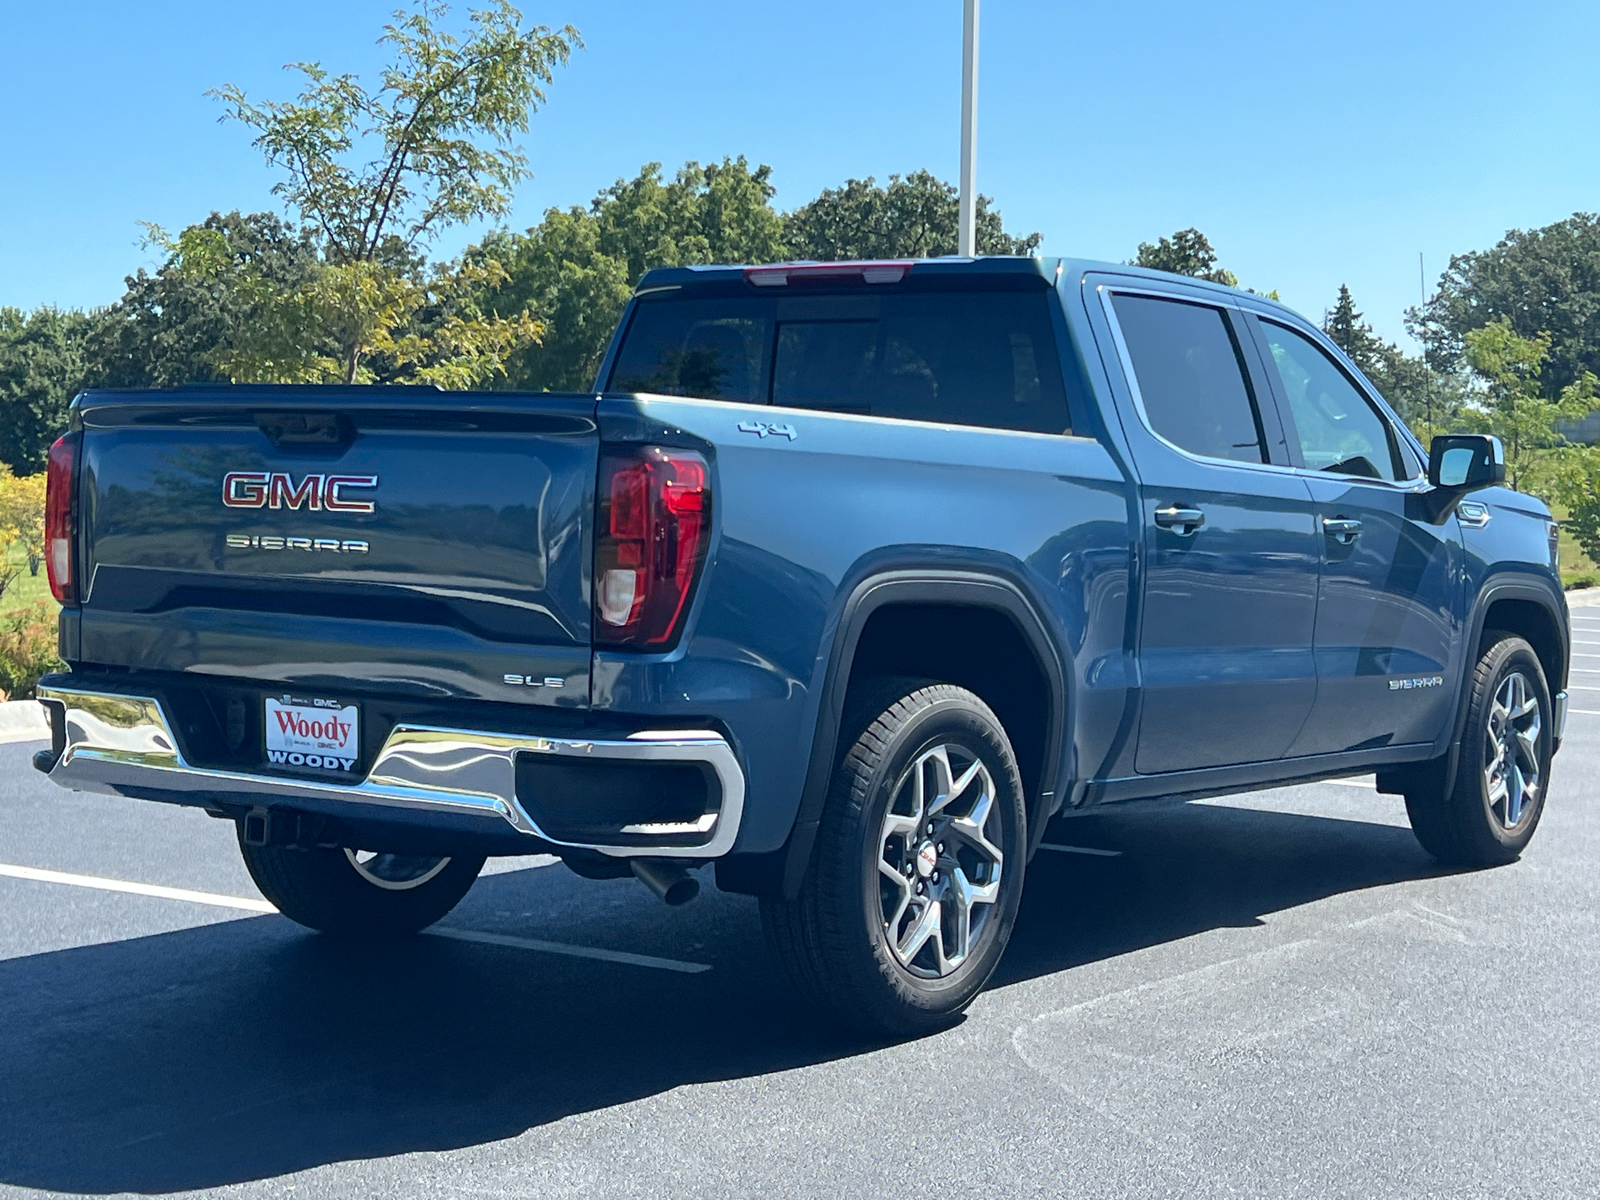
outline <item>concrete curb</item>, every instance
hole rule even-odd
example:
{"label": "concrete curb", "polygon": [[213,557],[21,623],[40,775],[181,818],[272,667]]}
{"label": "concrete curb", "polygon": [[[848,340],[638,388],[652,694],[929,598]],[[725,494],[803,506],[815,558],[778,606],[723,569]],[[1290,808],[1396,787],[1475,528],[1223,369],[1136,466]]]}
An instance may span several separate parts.
{"label": "concrete curb", "polygon": [[37,732],[42,736],[49,736],[50,728],[44,707],[35,700],[24,700],[0,702],[0,734],[27,732]]}
{"label": "concrete curb", "polygon": [[1569,608],[1600,607],[1600,587],[1585,588],[1566,591],[1566,597]]}

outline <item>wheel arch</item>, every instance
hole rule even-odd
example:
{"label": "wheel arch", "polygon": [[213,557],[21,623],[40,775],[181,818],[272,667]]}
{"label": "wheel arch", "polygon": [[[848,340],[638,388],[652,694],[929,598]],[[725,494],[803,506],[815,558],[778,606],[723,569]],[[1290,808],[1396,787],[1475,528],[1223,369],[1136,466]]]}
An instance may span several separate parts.
{"label": "wheel arch", "polygon": [[1509,572],[1491,576],[1477,592],[1469,617],[1462,653],[1461,680],[1450,730],[1444,784],[1447,790],[1454,786],[1463,734],[1474,667],[1481,655],[1485,631],[1498,630],[1516,634],[1528,640],[1540,660],[1552,693],[1565,689],[1570,658],[1570,635],[1563,598],[1550,581],[1537,575]]}
{"label": "wheel arch", "polygon": [[[1024,747],[1016,747],[1028,794],[1029,850],[1035,845],[1059,795],[1058,779],[1069,708],[1069,674],[1040,610],[1017,582],[989,572],[904,569],[874,575],[857,584],[846,599],[834,634],[799,809],[781,860],[781,890],[786,897],[796,896],[807,867],[838,754],[842,720],[852,684],[880,673],[934,674],[916,668],[916,659],[899,653],[894,643],[933,628],[951,631],[965,619],[987,639],[1009,628],[1012,653],[1025,653],[1043,702],[1031,735],[1023,732]],[[974,687],[1006,725],[1007,714],[1027,727],[1022,700],[994,686]],[[954,672],[967,678],[940,680],[966,686],[978,680],[970,668]],[[1019,693],[1025,695],[1029,685],[1025,680]]]}

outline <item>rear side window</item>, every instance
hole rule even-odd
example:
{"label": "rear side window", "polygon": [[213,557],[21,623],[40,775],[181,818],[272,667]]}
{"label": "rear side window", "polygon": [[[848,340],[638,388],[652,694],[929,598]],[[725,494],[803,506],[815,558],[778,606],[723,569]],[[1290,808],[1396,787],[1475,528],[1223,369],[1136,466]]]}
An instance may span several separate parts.
{"label": "rear side window", "polygon": [[765,404],[765,374],[772,324],[771,304],[751,304],[677,299],[642,303],[632,321],[613,370],[610,389]]}
{"label": "rear side window", "polygon": [[1258,411],[1244,372],[1241,352],[1223,310],[1211,306],[1137,295],[1113,294],[1113,304],[1150,427],[1164,439],[1189,452],[1206,457],[1256,463],[1268,462]]}
{"label": "rear side window", "polygon": [[607,390],[648,392],[1042,433],[1071,433],[1071,423],[1045,291],[810,295],[706,300],[667,298],[640,302],[620,348]]}

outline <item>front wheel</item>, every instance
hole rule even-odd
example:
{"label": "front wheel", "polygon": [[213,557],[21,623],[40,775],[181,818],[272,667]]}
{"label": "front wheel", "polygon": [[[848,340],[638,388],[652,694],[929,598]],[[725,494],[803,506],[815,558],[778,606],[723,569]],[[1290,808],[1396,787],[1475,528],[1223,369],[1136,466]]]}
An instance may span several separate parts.
{"label": "front wheel", "polygon": [[1470,867],[1499,865],[1515,860],[1531,840],[1543,812],[1553,751],[1550,695],[1542,667],[1530,643],[1512,634],[1491,634],[1475,669],[1453,788],[1444,791],[1442,769],[1420,770],[1405,789],[1406,806],[1414,833],[1427,851],[1447,864]]}
{"label": "front wheel", "polygon": [[309,928],[341,936],[376,938],[410,935],[441,919],[459,903],[476,879],[485,860],[482,856],[413,856],[335,848],[294,848],[279,846],[253,846],[244,842],[241,830],[240,847],[247,869],[264,896],[284,915]]}
{"label": "front wheel", "polygon": [[894,1037],[924,1033],[948,1023],[970,1003],[995,968],[1009,939],[1022,888],[1026,841],[1024,796],[1011,744],[997,717],[977,695],[956,686],[919,681],[888,681],[866,688],[847,713],[845,731],[855,734],[837,769],[806,876],[795,900],[763,899],[762,923],[770,943],[804,994],[848,1024]]}

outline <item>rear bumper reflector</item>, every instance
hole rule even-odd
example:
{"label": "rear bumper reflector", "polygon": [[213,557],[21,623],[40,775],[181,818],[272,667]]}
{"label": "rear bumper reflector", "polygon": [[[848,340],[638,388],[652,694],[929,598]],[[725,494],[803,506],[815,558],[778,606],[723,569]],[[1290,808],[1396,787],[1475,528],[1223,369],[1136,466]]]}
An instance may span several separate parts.
{"label": "rear bumper reflector", "polygon": [[[384,807],[499,818],[523,834],[559,846],[592,850],[617,857],[716,858],[729,852],[738,834],[745,794],[744,774],[726,738],[709,730],[651,730],[620,738],[591,740],[399,724],[392,730],[364,780],[354,785],[299,778],[194,767],[185,762],[160,701],[151,697],[40,686],[38,696],[65,730],[64,746],[49,773],[53,782],[74,790],[157,798],[195,797],[189,803],[206,804],[204,796],[239,793],[270,804],[311,800],[349,804],[351,815],[371,816]],[[711,811],[689,825],[663,829],[661,844],[651,841],[649,826],[624,828],[615,842],[565,840],[540,828],[517,798],[517,759],[524,755],[537,759],[636,766],[700,766],[708,776]]]}

